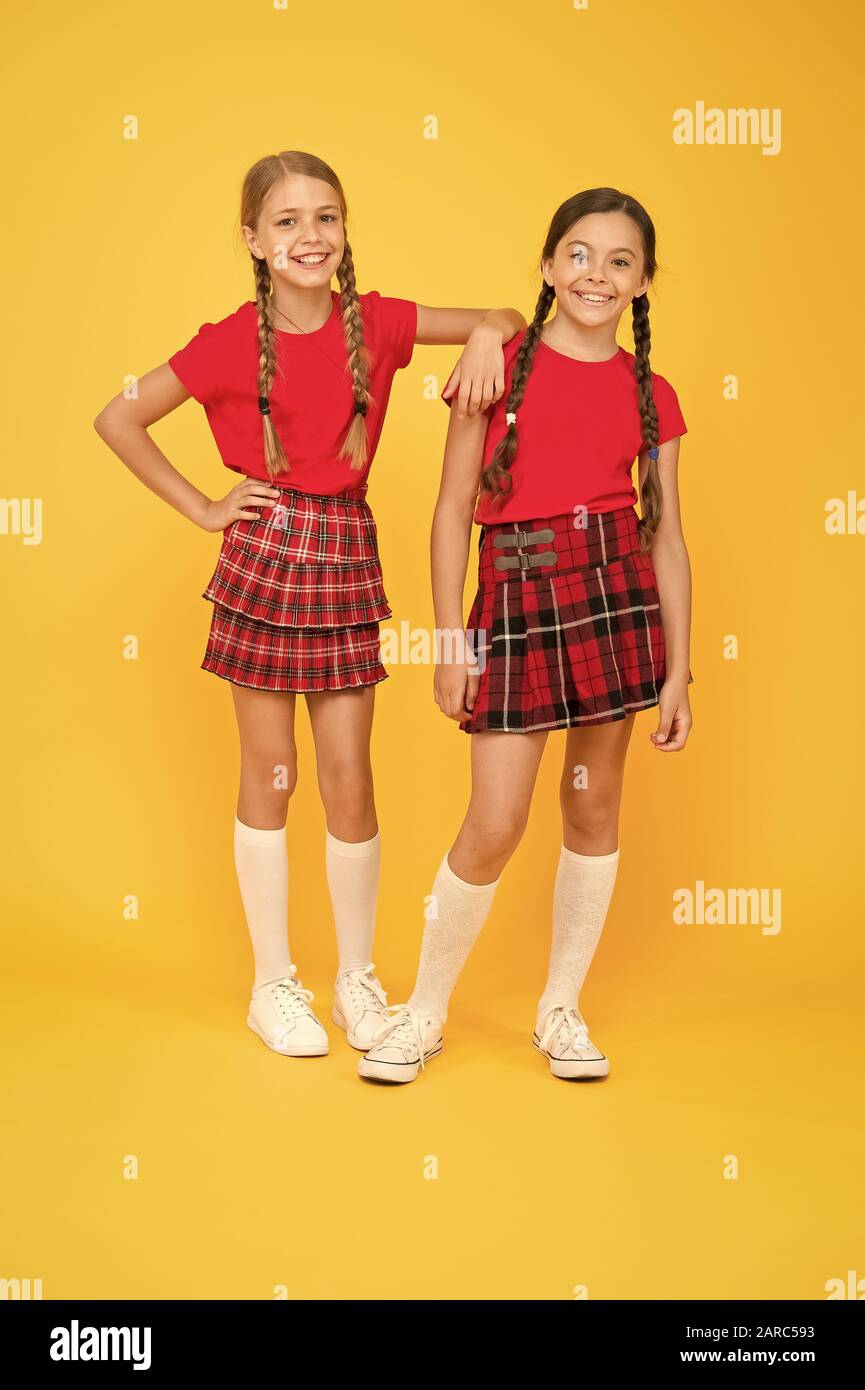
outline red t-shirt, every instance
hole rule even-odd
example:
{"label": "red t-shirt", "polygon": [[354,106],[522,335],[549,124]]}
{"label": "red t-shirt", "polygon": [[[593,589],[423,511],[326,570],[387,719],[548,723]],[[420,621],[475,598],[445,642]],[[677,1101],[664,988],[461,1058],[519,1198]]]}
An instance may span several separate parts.
{"label": "red t-shirt", "polygon": [[[639,497],[631,479],[633,465],[643,446],[633,355],[620,346],[615,356],[603,362],[583,362],[564,355],[540,341],[517,415],[518,446],[510,472],[513,487],[504,501],[493,508],[491,493],[481,493],[474,515],[476,524],[526,520],[570,513],[580,504],[592,513],[635,504]],[[515,357],[524,336],[525,329],[504,344],[505,392],[485,413],[489,420],[481,466],[488,467],[497,444],[506,432],[505,416]],[[658,444],[688,432],[674,390],[667,379],[652,372],[652,387],[659,425]]]}
{"label": "red t-shirt", "polygon": [[[380,436],[394,373],[409,363],[413,351],[417,320],[417,303],[371,291],[359,296],[365,343],[374,357],[368,386],[374,401],[365,415],[370,452],[363,469],[352,469],[350,458],[337,458],[353,417],[353,399],[338,291],[331,290],[333,304],[331,316],[320,329],[304,335],[277,330],[277,370],[270,392],[271,416],[291,468],[274,480],[283,485],[319,495],[334,495],[365,483]],[[188,392],[203,405],[222,460],[230,470],[268,481],[264,452],[262,418],[258,408],[258,317],[255,301],[248,301],[220,322],[203,324],[194,338],[167,361]]]}

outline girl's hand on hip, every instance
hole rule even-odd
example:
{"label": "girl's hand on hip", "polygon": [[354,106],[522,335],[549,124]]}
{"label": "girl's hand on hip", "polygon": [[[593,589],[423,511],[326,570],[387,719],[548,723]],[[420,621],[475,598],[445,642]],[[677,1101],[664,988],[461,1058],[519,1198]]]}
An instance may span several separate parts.
{"label": "girl's hand on hip", "polygon": [[210,502],[201,523],[202,529],[211,532],[222,530],[235,521],[241,519],[259,519],[262,513],[251,509],[257,505],[272,508],[279,496],[279,489],[261,480],[248,478],[241,482],[224,497]]}

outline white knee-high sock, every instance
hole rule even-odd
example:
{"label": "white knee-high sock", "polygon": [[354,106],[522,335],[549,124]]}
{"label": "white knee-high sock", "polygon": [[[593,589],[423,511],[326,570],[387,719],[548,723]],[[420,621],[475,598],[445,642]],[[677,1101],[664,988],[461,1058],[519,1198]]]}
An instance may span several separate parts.
{"label": "white knee-high sock", "polygon": [[442,1024],[446,1021],[448,1003],[460,972],[490,912],[499,879],[487,885],[474,885],[464,881],[452,871],[446,854],[436,873],[429,911],[424,930],[417,979],[408,1004]]}
{"label": "white knee-high sock", "polygon": [[288,904],[288,869],[286,828],[262,829],[248,826],[235,817],[234,832],[234,851],[237,876],[253,950],[255,966],[255,987],[288,974],[292,964],[288,942],[287,916]]}
{"label": "white knee-high sock", "polygon": [[562,844],[554,888],[552,941],[547,983],[538,1005],[537,1020],[539,1028],[551,1008],[558,1006],[579,1008],[579,996],[603,928],[616,879],[620,849],[604,855],[590,856],[575,853]]}
{"label": "white knee-high sock", "polygon": [[326,832],[326,870],[336,931],[339,958],[338,976],[348,970],[371,964],[381,857],[380,830],[371,839],[360,842],[345,842]]}

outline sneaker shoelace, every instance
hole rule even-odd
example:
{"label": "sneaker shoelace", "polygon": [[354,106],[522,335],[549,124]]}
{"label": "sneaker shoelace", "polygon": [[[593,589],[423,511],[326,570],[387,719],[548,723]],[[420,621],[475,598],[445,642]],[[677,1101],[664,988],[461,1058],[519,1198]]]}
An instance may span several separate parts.
{"label": "sneaker shoelace", "polygon": [[574,1008],[557,1007],[553,1009],[548,1017],[540,1043],[541,1048],[548,1051],[557,1035],[564,1044],[564,1052],[590,1046],[587,1026],[578,1011]]}
{"label": "sneaker shoelace", "polygon": [[387,1014],[387,1004],[386,994],[378,980],[374,975],[374,964],[370,966],[347,972],[342,978],[341,982],[345,987],[359,1018],[368,1010],[380,1015]]}
{"label": "sneaker shoelace", "polygon": [[288,1020],[304,1016],[314,1016],[309,1005],[314,996],[312,991],[303,987],[295,977],[296,967],[292,967],[292,974],[275,982],[272,988],[272,996],[275,1008],[283,1019]]}
{"label": "sneaker shoelace", "polygon": [[393,1047],[407,1054],[406,1061],[413,1060],[416,1052],[422,1070],[424,1065],[426,1020],[424,1016],[407,1004],[396,1004],[388,1007],[387,1012],[393,1015],[391,1019],[375,1037],[374,1050],[383,1046]]}

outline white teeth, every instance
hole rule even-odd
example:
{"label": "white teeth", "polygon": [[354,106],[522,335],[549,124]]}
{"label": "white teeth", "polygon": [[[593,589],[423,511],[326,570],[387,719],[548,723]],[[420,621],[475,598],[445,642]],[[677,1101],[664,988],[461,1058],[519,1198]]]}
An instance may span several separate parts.
{"label": "white teeth", "polygon": [[316,255],[300,257],[295,257],[296,260],[303,264],[317,264],[323,262],[323,260],[327,258],[326,253],[321,253]]}
{"label": "white teeth", "polygon": [[595,303],[603,303],[610,302],[612,296],[601,296],[585,294],[581,292],[577,292],[578,296],[586,302]]}

